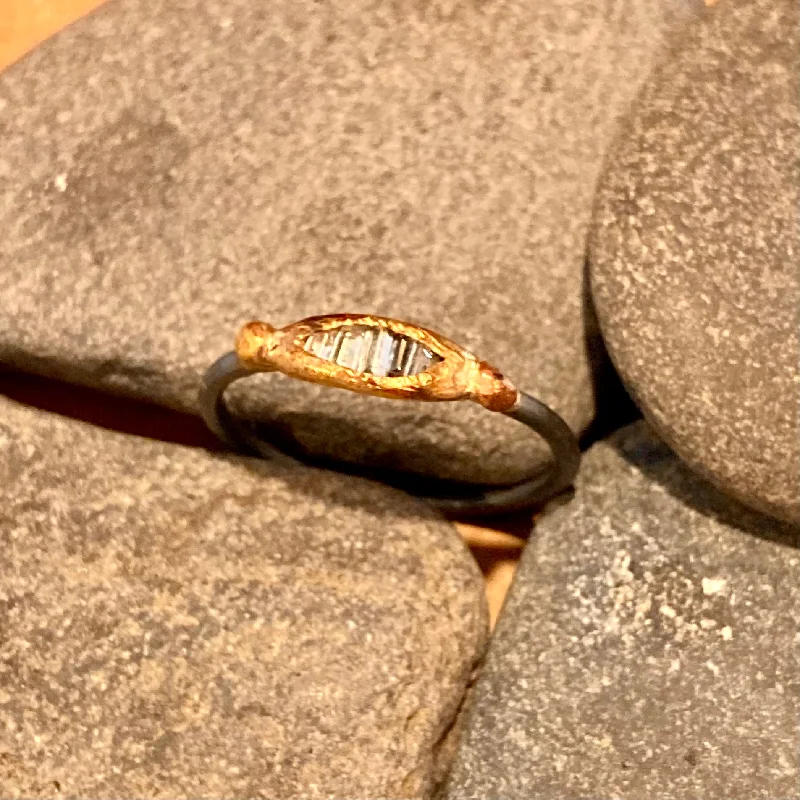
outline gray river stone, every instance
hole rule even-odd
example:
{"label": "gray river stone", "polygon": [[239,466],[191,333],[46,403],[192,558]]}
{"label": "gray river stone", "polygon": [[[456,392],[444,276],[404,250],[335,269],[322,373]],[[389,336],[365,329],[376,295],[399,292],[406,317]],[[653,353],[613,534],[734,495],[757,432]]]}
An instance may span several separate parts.
{"label": "gray river stone", "polygon": [[[577,432],[593,420],[595,401],[584,331],[585,243],[597,174],[618,122],[663,46],[668,29],[697,4],[692,0],[557,0],[536,4],[520,0],[498,3],[351,0],[323,5],[312,0],[135,2],[118,0],[74,24],[0,76],[0,360],[13,365],[194,411],[200,374],[213,359],[231,348],[237,327],[256,317],[280,326],[310,315],[339,312],[373,313],[402,318],[431,328],[470,348],[559,411]],[[240,411],[287,425],[308,450],[353,461],[472,481],[510,482],[540,468],[547,450],[519,433],[518,424],[469,404],[447,406],[369,399],[275,378],[270,382],[250,381],[242,391]]]}
{"label": "gray river stone", "polygon": [[618,800],[731,800],[774,800],[798,796],[798,756],[800,589],[800,528],[761,515],[733,501],[695,475],[640,422],[592,448],[584,460],[574,501],[543,517],[523,556],[479,680],[447,800],[530,800],[534,798],[614,798]]}
{"label": "gray river stone", "polygon": [[618,151],[611,159],[600,192],[592,252],[592,289],[600,324],[612,359],[645,415],[665,439],[690,465],[725,491],[762,511],[800,523],[800,243],[800,106],[797,99],[800,68],[800,5],[794,0],[735,0],[721,3],[707,21],[688,32],[679,50],[653,77],[638,102]]}
{"label": "gray river stone", "polygon": [[454,528],[408,497],[375,484],[320,471],[279,469],[269,464],[115,433],[0,400],[0,796],[31,798],[200,798],[265,797],[276,800],[303,798],[430,797],[450,763],[454,742],[451,731],[485,643],[487,617],[481,575]]}

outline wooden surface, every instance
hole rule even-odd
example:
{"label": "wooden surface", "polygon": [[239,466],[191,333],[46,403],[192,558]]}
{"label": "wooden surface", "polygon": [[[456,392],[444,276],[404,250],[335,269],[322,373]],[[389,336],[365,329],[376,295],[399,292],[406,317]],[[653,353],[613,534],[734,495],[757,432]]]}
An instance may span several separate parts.
{"label": "wooden surface", "polygon": [[[62,387],[57,393],[53,392],[50,382],[43,379],[0,372],[0,392],[27,403],[117,430],[163,440],[198,446],[214,446],[199,420],[146,404],[115,399],[112,403],[98,393],[76,387]],[[0,0],[0,69],[5,68],[51,35],[101,4],[102,0]],[[455,523],[475,557],[485,577],[492,624],[496,618],[510,583],[524,543],[518,535],[524,535],[530,526],[530,520],[524,516],[518,516],[490,521],[481,526],[463,523]]]}
{"label": "wooden surface", "polygon": [[0,0],[0,70],[12,63],[39,43],[68,24],[101,4],[102,0]]}

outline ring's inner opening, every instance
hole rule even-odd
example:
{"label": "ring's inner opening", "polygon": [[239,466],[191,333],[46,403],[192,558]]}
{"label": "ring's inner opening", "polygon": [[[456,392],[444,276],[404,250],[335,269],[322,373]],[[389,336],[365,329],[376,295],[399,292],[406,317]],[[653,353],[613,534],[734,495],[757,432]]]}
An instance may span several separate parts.
{"label": "ring's inner opening", "polygon": [[306,351],[319,358],[360,373],[368,373],[378,377],[391,377],[412,376],[426,371],[443,359],[420,342],[410,337],[385,329],[379,329],[364,325],[350,325],[330,330],[318,332],[306,338],[303,346]]}

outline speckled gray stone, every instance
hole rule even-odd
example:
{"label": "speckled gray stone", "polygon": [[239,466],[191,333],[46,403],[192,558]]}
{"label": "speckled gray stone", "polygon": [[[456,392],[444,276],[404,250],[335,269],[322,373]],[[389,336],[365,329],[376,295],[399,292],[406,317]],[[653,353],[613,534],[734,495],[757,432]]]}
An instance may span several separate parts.
{"label": "speckled gray stone", "polygon": [[707,22],[688,32],[680,50],[658,71],[638,102],[628,130],[610,164],[600,194],[592,253],[593,294],[608,350],[645,415],[670,445],[700,473],[746,503],[784,519],[800,522],[800,219],[800,104],[800,5],[794,0],[725,0]]}
{"label": "speckled gray stone", "polygon": [[523,558],[497,628],[485,668],[475,688],[475,702],[447,796],[448,800],[563,798],[633,800],[787,800],[798,797],[798,756],[800,588],[800,529],[741,507],[700,479],[650,433],[645,423],[638,423],[590,449],[579,476],[576,499],[543,519]]}
{"label": "speckled gray stone", "polygon": [[[471,348],[558,410],[577,431],[591,422],[594,402],[584,338],[582,283],[586,234],[597,172],[619,117],[641,83],[671,24],[700,0],[563,0],[475,3],[462,0],[352,0],[323,4],[311,0],[142,2],[118,0],[66,30],[0,77],[0,291],[0,361],[194,410],[199,375],[213,358],[231,348],[236,328],[253,317],[282,325],[311,314],[351,311],[390,315],[428,326]],[[244,388],[246,410],[288,423],[308,449],[352,460],[475,481],[511,482],[537,469],[547,452],[532,446],[514,422],[469,405],[413,405],[332,392],[278,378]]]}
{"label": "speckled gray stone", "polygon": [[3,797],[138,798],[328,798],[429,797],[445,768],[453,743],[447,735],[482,650],[487,622],[481,575],[453,528],[407,497],[374,484],[313,470],[278,471],[270,465],[117,434],[0,400],[0,793]]}

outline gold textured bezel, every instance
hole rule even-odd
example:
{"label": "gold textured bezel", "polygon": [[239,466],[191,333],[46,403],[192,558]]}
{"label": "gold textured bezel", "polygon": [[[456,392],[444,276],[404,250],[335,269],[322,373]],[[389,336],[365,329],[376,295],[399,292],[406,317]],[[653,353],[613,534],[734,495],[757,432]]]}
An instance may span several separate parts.
{"label": "gold textured bezel", "polygon": [[[470,399],[493,411],[508,411],[518,403],[518,391],[500,372],[468,351],[433,331],[404,321],[371,315],[335,314],[307,318],[278,329],[264,322],[251,322],[243,327],[236,339],[236,353],[243,366],[254,371],[279,371],[292,377],[314,383],[385,398],[430,401],[446,401]],[[367,372],[358,372],[334,362],[320,358],[304,349],[305,340],[315,333],[355,326],[386,330],[417,341],[442,359],[423,372],[406,376],[377,376]]]}

